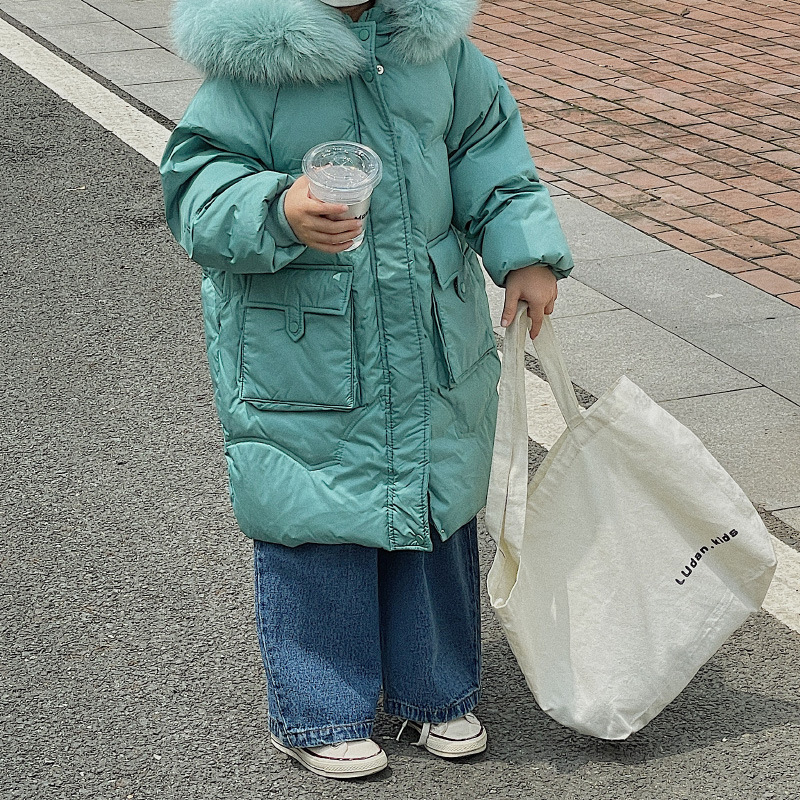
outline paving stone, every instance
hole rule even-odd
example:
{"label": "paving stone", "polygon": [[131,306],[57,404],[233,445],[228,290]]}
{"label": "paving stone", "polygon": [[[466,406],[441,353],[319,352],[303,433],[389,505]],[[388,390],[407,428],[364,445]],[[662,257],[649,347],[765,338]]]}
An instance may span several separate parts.
{"label": "paving stone", "polygon": [[559,295],[555,305],[553,319],[591,314],[622,309],[621,305],[605,295],[593,289],[586,284],[570,277],[558,282]]}
{"label": "paving stone", "polygon": [[787,228],[791,228],[800,226],[800,213],[788,208],[781,206],[774,205],[764,208],[754,208],[751,213],[773,224]]}
{"label": "paving stone", "polygon": [[200,72],[173,54],[161,49],[150,49],[119,53],[100,53],[87,55],[80,60],[100,74],[122,87],[146,83],[161,82],[201,78]]}
{"label": "paving stone", "polygon": [[536,163],[540,173],[544,171],[557,174],[566,173],[570,171],[580,169],[579,165],[550,153],[543,154],[535,157]]}
{"label": "paving stone", "polygon": [[800,315],[792,305],[775,298],[787,312],[779,312],[772,318],[722,326],[714,326],[703,323],[685,326],[682,334],[699,347],[795,403],[800,403]]}
{"label": "paving stone", "polygon": [[754,219],[751,215],[741,212],[720,203],[705,204],[697,209],[697,213],[710,220],[720,225],[729,227],[733,225],[750,221]]}
{"label": "paving stone", "polygon": [[636,207],[651,200],[651,195],[648,194],[628,185],[624,182],[613,182],[606,184],[600,184],[594,188],[597,193],[614,200],[624,205]]}
{"label": "paving stone", "polygon": [[785,302],[789,303],[794,306],[800,308],[800,291],[780,295],[780,299]]}
{"label": "paving stone", "polygon": [[202,83],[202,79],[191,79],[188,80],[159,82],[125,86],[127,91],[156,111],[173,121],[177,121],[181,118],[192,99]]}
{"label": "paving stone", "polygon": [[675,250],[663,252],[579,262],[572,273],[573,277],[657,324],[686,338],[687,332],[702,327],[717,328],[742,322],[761,321],[771,317],[784,316],[800,319],[800,314],[781,301],[731,275],[726,274],[696,258]]}
{"label": "paving stone", "polygon": [[784,251],[800,257],[800,238],[792,241],[783,242],[778,245],[780,249]]}
{"label": "paving stone", "polygon": [[767,510],[800,506],[800,460],[796,457],[800,449],[800,410],[798,406],[766,388],[757,388],[661,403],[664,408],[693,431],[738,483],[755,505],[763,505]]}
{"label": "paving stone", "polygon": [[586,204],[569,197],[554,198],[555,206],[575,258],[581,260],[611,257],[667,250],[667,246],[619,221],[610,219],[608,216]]}
{"label": "paving stone", "polygon": [[755,176],[746,176],[742,177],[730,179],[726,182],[738,189],[758,195],[764,195],[783,191],[783,187],[774,183]]}
{"label": "paving stone", "polygon": [[551,183],[548,185],[557,187],[560,190],[558,194],[567,194],[580,199],[589,199],[595,197],[591,190],[582,187],[564,180],[559,180]]}
{"label": "paving stone", "polygon": [[170,27],[155,27],[151,28],[142,28],[138,29],[138,33],[163,48],[172,52],[176,52],[176,47],[171,35]]}
{"label": "paving stone", "polygon": [[630,212],[624,216],[625,222],[635,228],[649,235],[653,235],[666,231],[666,226],[644,216],[640,215],[635,212]]}
{"label": "paving stone", "polygon": [[794,191],[781,191],[781,192],[771,195],[770,199],[782,205],[797,211],[800,211],[800,192]]}
{"label": "paving stone", "polygon": [[692,254],[699,253],[711,249],[711,245],[681,232],[674,230],[670,231],[666,231],[656,234],[657,238],[674,248],[677,248],[686,253]]}
{"label": "paving stone", "polygon": [[18,21],[36,31],[42,30],[49,27],[56,26],[109,21],[109,17],[81,0],[0,0],[0,9],[7,13]]}
{"label": "paving stone", "polygon": [[674,181],[688,189],[697,192],[704,193],[727,190],[729,187],[724,183],[711,177],[689,173],[690,174],[679,175],[674,177]]}
{"label": "paving stone", "polygon": [[571,376],[575,383],[597,396],[624,373],[658,401],[757,386],[756,382],[703,352],[677,336],[655,325],[631,311],[625,309],[557,318],[554,322]]}
{"label": "paving stone", "polygon": [[728,234],[726,228],[704,219],[696,216],[679,220],[676,220],[672,223],[674,227],[689,235],[706,240],[723,237]]}
{"label": "paving stone", "polygon": [[589,169],[584,168],[580,169],[570,170],[567,174],[569,181],[581,187],[587,188],[596,187],[607,185],[613,181],[608,176],[600,174]]}
{"label": "paving stone", "polygon": [[673,186],[654,189],[651,193],[667,202],[682,207],[692,207],[701,205],[710,202],[709,198],[703,195],[681,186]]}
{"label": "paving stone", "polygon": [[171,0],[85,0],[88,4],[102,11],[132,29],[159,27],[165,27],[169,25],[170,17]]}
{"label": "paving stone", "polygon": [[755,268],[755,264],[728,253],[717,250],[701,252],[698,257],[705,262],[733,274],[737,274],[742,272],[751,270]]}
{"label": "paving stone", "polygon": [[[774,295],[796,291],[799,287],[798,284],[773,272],[768,269],[758,269],[745,272],[739,276],[742,280],[767,292]],[[764,260],[768,262],[769,258]]]}
{"label": "paving stone", "polygon": [[632,169],[629,165],[606,154],[598,153],[594,153],[593,155],[575,159],[578,163],[587,168],[601,173],[605,175],[612,175],[616,173],[624,172]]}
{"label": "paving stone", "polygon": [[751,237],[764,243],[773,244],[792,240],[796,238],[795,234],[783,228],[773,225],[762,220],[754,220],[748,222],[730,225],[731,229],[746,236]]}
{"label": "paving stone", "polygon": [[133,31],[115,20],[44,28],[43,35],[63,51],[75,56],[104,52],[125,51],[158,47],[158,44]]}
{"label": "paving stone", "polygon": [[670,179],[658,176],[643,170],[634,169],[628,171],[621,175],[619,179],[625,183],[641,190],[647,190],[670,185],[671,181]]}
{"label": "paving stone", "polygon": [[732,253],[744,259],[761,258],[773,255],[778,255],[779,251],[774,247],[749,237],[736,233],[731,232],[730,236],[723,237],[709,240],[709,244]]}
{"label": "paving stone", "polygon": [[552,183],[548,183],[548,189],[551,197],[562,196],[568,194],[564,190],[556,186],[555,187]]}
{"label": "paving stone", "polygon": [[[682,208],[655,199],[646,205],[636,207],[638,212],[657,220],[666,224],[670,224],[673,220],[687,218],[694,216],[693,212],[688,211]],[[707,207],[713,207],[710,203]]]}

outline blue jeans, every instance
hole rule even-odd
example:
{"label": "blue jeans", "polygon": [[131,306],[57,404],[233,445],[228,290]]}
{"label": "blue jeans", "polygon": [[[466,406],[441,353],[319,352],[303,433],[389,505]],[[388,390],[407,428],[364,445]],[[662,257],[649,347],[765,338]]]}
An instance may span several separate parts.
{"label": "blue jeans", "polygon": [[474,519],[444,542],[434,535],[433,552],[403,551],[391,552],[354,545],[304,545],[294,548],[258,541],[254,542],[256,622],[267,681],[270,733],[287,746],[308,747],[370,737],[381,690],[386,713],[420,722],[444,723],[473,710],[480,696],[480,623],[477,527]]}

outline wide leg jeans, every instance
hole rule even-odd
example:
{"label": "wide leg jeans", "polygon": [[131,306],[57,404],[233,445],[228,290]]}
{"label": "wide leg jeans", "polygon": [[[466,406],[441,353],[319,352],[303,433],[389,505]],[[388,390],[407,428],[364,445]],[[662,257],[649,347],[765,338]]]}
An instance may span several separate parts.
{"label": "wide leg jeans", "polygon": [[256,624],[267,680],[270,731],[280,742],[293,747],[307,747],[370,737],[381,690],[386,713],[420,722],[440,723],[457,718],[474,709],[480,694],[480,622],[477,529],[474,519],[443,542],[435,534],[433,552],[402,551],[392,552],[353,545],[304,545],[294,548],[254,541]]}

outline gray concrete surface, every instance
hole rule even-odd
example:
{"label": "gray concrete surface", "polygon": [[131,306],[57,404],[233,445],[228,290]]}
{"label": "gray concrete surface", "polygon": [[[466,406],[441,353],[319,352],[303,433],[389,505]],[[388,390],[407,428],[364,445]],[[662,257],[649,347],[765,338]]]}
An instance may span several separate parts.
{"label": "gray concrete surface", "polygon": [[731,324],[714,328],[703,325],[688,331],[686,335],[701,348],[752,376],[756,380],[800,406],[800,313],[790,313],[779,316],[772,316],[756,321]]}
{"label": "gray concrete surface", "polygon": [[553,199],[559,217],[565,230],[568,234],[569,244],[576,262],[614,258],[670,250],[669,246],[606,214],[573,197],[567,195]]}
{"label": "gray concrete surface", "polygon": [[756,386],[754,381],[663,328],[651,325],[642,317],[627,309],[556,319],[555,326],[567,363],[571,365],[571,377],[580,386],[596,395],[600,394],[622,374],[626,374],[657,401],[721,392]]}
{"label": "gray concrete surface", "polygon": [[160,114],[168,118],[173,114],[178,107],[185,108],[203,81],[194,79],[165,81],[154,83],[133,84],[125,87],[126,91]]}
{"label": "gray concrete surface", "polygon": [[613,294],[615,299],[648,320],[693,341],[692,333],[706,329],[715,330],[735,324],[761,321],[772,318],[800,318],[799,309],[759,289],[692,256],[673,249],[611,258],[596,257],[579,261],[572,274],[574,278],[600,291]]}
{"label": "gray concrete surface", "polygon": [[98,53],[126,51],[158,47],[159,45],[116,21],[110,21],[58,26],[48,29],[48,39],[59,48],[70,55],[79,56]]}
{"label": "gray concrete surface", "polygon": [[[786,508],[796,503],[797,488],[800,483],[800,459],[786,459],[784,454],[789,450],[800,454],[800,407],[765,388],[756,388],[665,402],[663,406],[697,435],[738,482],[752,501],[768,510]],[[730,424],[731,419],[738,421],[735,426]],[[781,481],[773,480],[779,473]]]}
{"label": "gray concrete surface", "polygon": [[569,276],[558,284],[559,296],[552,315],[554,320],[562,318],[623,309],[622,305]]}

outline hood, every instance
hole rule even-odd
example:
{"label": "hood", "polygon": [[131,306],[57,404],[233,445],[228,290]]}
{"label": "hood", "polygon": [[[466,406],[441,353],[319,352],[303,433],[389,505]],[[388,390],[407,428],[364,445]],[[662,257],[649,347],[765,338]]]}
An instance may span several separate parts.
{"label": "hood", "polygon": [[[340,80],[359,71],[367,60],[363,47],[352,31],[349,20],[338,10],[316,0],[177,0],[173,9],[172,32],[181,56],[210,76],[220,76],[257,83],[279,84],[301,82],[317,84]],[[477,7],[477,0],[379,0],[376,8],[367,13],[367,19],[376,19],[382,32],[390,34],[389,45],[404,62],[418,64],[433,61],[465,34]]]}

